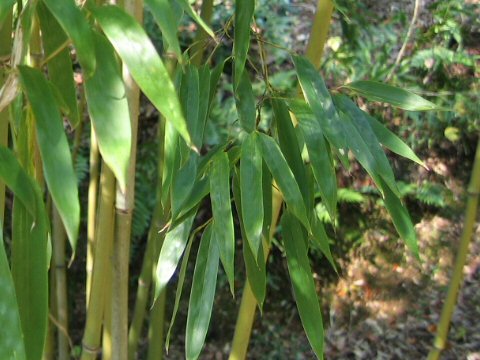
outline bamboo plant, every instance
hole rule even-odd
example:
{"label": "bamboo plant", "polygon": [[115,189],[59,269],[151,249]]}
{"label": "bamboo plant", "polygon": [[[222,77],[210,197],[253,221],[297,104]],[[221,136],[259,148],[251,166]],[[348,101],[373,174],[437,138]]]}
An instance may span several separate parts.
{"label": "bamboo plant", "polygon": [[[308,254],[310,242],[315,242],[335,268],[325,229],[313,209],[316,189],[331,217],[336,218],[337,188],[335,166],[349,167],[352,154],[373,180],[399,234],[411,252],[418,256],[415,233],[383,147],[422,165],[411,149],[379,121],[360,109],[349,95],[392,104],[406,110],[435,110],[437,106],[415,94],[386,84],[364,81],[338,85],[337,90],[330,92],[318,70],[333,8],[332,1],[320,1],[305,56],[290,53],[302,96],[285,97],[269,82],[268,43],[255,28],[255,0],[236,1],[233,19],[214,32],[209,24],[214,9],[213,1],[203,0],[201,16],[187,0],[145,0],[145,9],[151,12],[160,29],[165,50],[159,54],[142,25],[143,4],[142,0],[121,0],[115,5],[104,5],[102,1],[6,0],[0,2],[0,181],[14,194],[13,207],[5,214],[12,229],[11,255],[7,258],[3,242],[0,248],[0,274],[7,290],[0,298],[0,320],[7,325],[0,329],[0,358],[39,359],[52,349],[51,343],[45,347],[49,312],[55,313],[65,331],[57,336],[59,358],[68,358],[68,325],[63,270],[55,274],[56,312],[49,310],[47,269],[52,248],[55,268],[61,270],[65,264],[65,236],[74,262],[78,237],[84,238],[80,228],[80,202],[72,152],[64,121],[80,135],[82,126],[90,130],[90,178],[88,197],[86,316],[81,358],[134,359],[148,306],[150,310],[148,359],[161,359],[164,345],[168,348],[181,298],[191,251],[197,248],[185,332],[185,358],[199,358],[208,332],[219,269],[224,268],[232,295],[236,293],[235,257],[243,256],[247,276],[230,359],[244,359],[256,306],[262,307],[266,299],[266,262],[273,235],[281,237],[300,319],[316,357],[323,358],[323,322]],[[134,196],[137,131],[141,91],[160,113],[156,203],[147,242],[132,322],[128,328],[128,271]],[[241,134],[211,147],[205,143],[205,133],[220,76],[226,76],[225,65],[229,66]],[[179,22],[184,15],[192,18],[199,28],[193,44],[184,52],[178,34]],[[173,303],[174,308],[164,342],[166,289],[177,270],[179,275]],[[231,56],[211,62],[215,51],[233,33],[233,50]],[[271,126],[265,128],[258,120],[264,105],[273,109]],[[201,223],[197,214],[209,197],[212,216]],[[265,96],[256,99],[252,87],[253,75],[261,79]],[[261,70],[253,66],[251,41],[259,43]],[[82,88],[73,82],[75,64],[81,69]],[[4,191],[0,186],[0,212],[5,208]],[[236,251],[237,238],[242,240],[242,253]],[[234,228],[234,214],[238,214],[239,230]],[[89,115],[84,121],[83,107]]]}

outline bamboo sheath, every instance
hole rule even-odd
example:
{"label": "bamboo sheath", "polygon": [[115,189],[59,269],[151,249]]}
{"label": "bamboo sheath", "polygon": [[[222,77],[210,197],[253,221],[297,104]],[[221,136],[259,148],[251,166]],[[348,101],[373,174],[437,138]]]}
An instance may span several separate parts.
{"label": "bamboo sheath", "polygon": [[[241,360],[246,358],[247,351],[256,310],[257,303],[249,284],[246,280],[238,315],[229,360]],[[333,1],[329,0],[319,0],[306,51],[306,56],[317,68],[320,66],[324,48],[327,38],[334,6]],[[270,233],[270,238],[268,244],[264,244],[265,259],[267,259],[270,248],[270,240],[273,236],[275,232],[283,201],[282,194],[273,187],[272,222]]]}

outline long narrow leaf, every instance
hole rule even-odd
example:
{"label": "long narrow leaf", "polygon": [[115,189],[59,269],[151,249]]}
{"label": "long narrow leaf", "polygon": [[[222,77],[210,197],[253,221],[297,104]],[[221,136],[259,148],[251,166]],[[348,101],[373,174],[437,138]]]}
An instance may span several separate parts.
{"label": "long narrow leaf", "polygon": [[286,203],[292,213],[300,220],[307,230],[310,230],[310,227],[304,201],[297,182],[277,144],[272,138],[264,134],[259,134],[258,139],[262,152],[262,156],[279,188],[282,193]]}
{"label": "long narrow leaf", "polygon": [[62,120],[53,95],[49,90],[48,82],[39,70],[24,66],[19,67],[22,85],[26,93],[36,119],[36,126],[37,138],[41,154],[45,179],[56,207],[64,225],[73,251],[75,251],[79,228],[80,218],[80,208],[76,177],[68,143],[64,130]]}
{"label": "long narrow leaf", "polygon": [[209,225],[205,230],[201,240],[194,271],[189,303],[186,329],[185,350],[187,360],[196,360],[199,356],[204,343],[210,321],[216,286],[219,258],[219,251],[214,236],[216,235]]}
{"label": "long narrow leaf", "polygon": [[214,39],[215,36],[212,30],[208,24],[195,12],[190,4],[187,0],[176,0],[183,9],[197,24],[201,26],[204,31],[210,36]]}
{"label": "long narrow leaf", "polygon": [[0,359],[22,360],[26,359],[25,349],[16,294],[13,281],[3,243],[3,231],[1,221],[0,224],[0,287],[2,291],[0,298],[0,321],[2,325],[0,328]]}
{"label": "long narrow leaf", "polygon": [[130,158],[131,138],[131,126],[127,99],[119,65],[117,61],[113,47],[102,35],[95,33],[94,38],[97,57],[97,72],[85,81],[85,92],[90,116],[98,142],[100,152],[105,162],[112,170],[123,190],[125,186],[128,166]]}
{"label": "long narrow leaf", "polygon": [[191,147],[191,138],[188,132],[186,122],[173,84],[167,70],[150,39],[140,24],[132,17],[116,6],[102,6],[94,9],[95,17],[108,38],[128,68],[132,76],[144,93],[160,111],[169,122],[170,120],[180,134]]}
{"label": "long narrow leaf", "polygon": [[213,235],[218,246],[221,260],[227,276],[232,294],[234,294],[234,265],[235,243],[233,219],[231,206],[230,189],[230,166],[228,156],[225,152],[221,152],[212,160],[212,168],[210,176],[210,194],[213,216]]}
{"label": "long narrow leaf", "polygon": [[239,117],[240,123],[244,130],[249,133],[255,130],[256,118],[255,100],[253,92],[251,83],[247,72],[243,72],[237,86],[234,90],[235,99],[237,111]]}
{"label": "long narrow leaf", "polygon": [[308,339],[316,355],[319,359],[323,359],[324,339],[324,334],[321,310],[315,288],[315,285],[307,254],[307,250],[300,225],[293,216],[286,212],[282,217],[282,229],[283,239],[287,260],[288,269],[293,287],[295,299],[301,320]]}
{"label": "long narrow leaf", "polygon": [[255,6],[255,0],[237,0],[235,3],[234,37],[234,74],[235,84],[234,88],[236,88],[242,78],[250,43],[250,25],[253,17]]}
{"label": "long narrow leaf", "polygon": [[95,48],[92,36],[92,31],[86,18],[80,9],[76,5],[74,0],[65,0],[60,2],[56,0],[43,0],[43,1],[55,18],[72,40],[77,51],[78,59],[88,77],[94,74],[96,62]]}
{"label": "long narrow leaf", "polygon": [[193,213],[182,222],[169,231],[166,235],[162,246],[156,267],[155,288],[155,300],[165,287],[177,268],[178,263],[185,249],[196,212]]}
{"label": "long narrow leaf", "polygon": [[242,150],[240,164],[240,190],[242,206],[241,211],[247,242],[256,260],[262,239],[262,234],[264,214],[263,204],[262,169],[262,158],[260,149],[258,147],[256,139],[256,133],[251,133],[244,141],[242,145]]}
{"label": "long narrow leaf", "polygon": [[433,110],[440,109],[435,104],[427,100],[412,92],[386,84],[373,81],[356,81],[343,86],[351,90],[360,95],[365,97],[369,100],[374,101],[385,102],[405,110],[418,111]]}

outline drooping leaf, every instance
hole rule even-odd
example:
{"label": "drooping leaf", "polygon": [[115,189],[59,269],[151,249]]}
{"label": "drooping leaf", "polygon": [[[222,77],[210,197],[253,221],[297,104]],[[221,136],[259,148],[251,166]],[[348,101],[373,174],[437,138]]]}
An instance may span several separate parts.
{"label": "drooping leaf", "polygon": [[44,176],[54,203],[59,213],[66,230],[73,252],[75,251],[80,221],[80,206],[77,186],[77,182],[70,152],[69,144],[64,131],[62,119],[59,112],[53,95],[49,90],[49,85],[42,72],[36,69],[24,66],[19,66],[20,76],[23,88],[31,105],[35,119],[37,138],[42,160]]}
{"label": "drooping leaf", "polygon": [[160,253],[156,268],[155,285],[155,301],[162,290],[163,290],[174,273],[177,267],[179,261],[185,249],[190,231],[195,217],[196,212],[195,211],[183,221],[174,227],[175,228],[169,230],[165,237]]}
{"label": "drooping leaf", "polygon": [[368,114],[364,113],[371,127],[379,141],[387,148],[393,152],[399,155],[411,160],[424,167],[427,168],[423,161],[420,159],[418,157],[411,148],[396,135],[387,128],[376,119]]}
{"label": "drooping leaf", "polygon": [[175,13],[172,8],[171,1],[167,0],[146,0],[145,3],[148,8],[152,14],[162,33],[163,37],[168,44],[169,45],[169,49],[175,53],[180,62],[182,62],[182,54],[177,35],[178,29],[178,24],[176,20]]}
{"label": "drooping leaf", "polygon": [[288,165],[292,171],[298,184],[305,203],[307,206],[309,199],[313,198],[313,194],[309,193],[309,188],[307,185],[307,180],[304,163],[301,154],[301,150],[289,112],[283,100],[272,99],[272,106],[278,135],[279,145]]}
{"label": "drooping leaf", "polygon": [[[247,277],[248,282],[253,293],[257,301],[260,310],[261,312],[265,298],[266,292],[266,267],[263,249],[263,245],[261,241],[255,255],[254,255],[246,238],[246,234],[244,222],[242,214],[243,210],[241,196],[240,184],[238,171],[235,171],[233,179],[233,186],[232,186],[237,213],[239,216],[240,228],[242,236],[243,254]],[[271,183],[268,183],[269,187],[271,188]]]}
{"label": "drooping leaf", "polygon": [[201,239],[194,271],[192,285],[189,302],[186,329],[185,350],[187,360],[196,360],[199,356],[202,348],[204,344],[210,321],[215,293],[217,276],[219,259],[219,251],[214,237],[216,236],[210,225],[205,230]]}
{"label": "drooping leaf", "polygon": [[[191,136],[194,137],[194,144],[196,144],[198,148],[202,148],[204,137],[204,132],[211,104],[210,101],[210,83],[212,76],[208,64],[200,67],[198,71],[199,73],[199,106],[197,124],[195,134]],[[213,81],[219,81],[214,78]],[[216,86],[216,83],[213,85]]]}
{"label": "drooping leaf", "polygon": [[300,220],[307,230],[310,230],[310,227],[304,201],[297,182],[280,149],[276,142],[269,136],[260,133],[257,138],[262,152],[262,156],[279,188],[282,193],[286,203],[292,213]]}
{"label": "drooping leaf", "polygon": [[2,325],[0,328],[0,359],[22,360],[26,359],[25,349],[16,294],[13,281],[3,243],[3,231],[1,221],[0,224],[0,287],[2,291],[0,298],[0,321]]}
{"label": "drooping leaf", "polygon": [[234,36],[234,78],[235,82],[234,89],[237,87],[243,75],[249,47],[250,43],[250,25],[253,17],[255,6],[255,0],[240,0],[235,2]]}
{"label": "drooping leaf", "polygon": [[385,102],[405,110],[417,111],[434,110],[439,109],[438,106],[431,102],[412,92],[406,90],[382,83],[373,81],[356,81],[343,86],[346,88],[353,91],[358,94],[365,97],[369,100],[374,101]]}
{"label": "drooping leaf", "polygon": [[[338,108],[342,110],[345,117],[343,117],[344,124],[351,129],[349,138],[358,137],[358,141],[365,145],[369,153],[373,159],[373,163],[371,169],[366,169],[370,174],[375,173],[381,176],[393,192],[394,191],[399,197],[399,192],[395,180],[392,168],[379,142],[368,121],[363,115],[360,109],[349,99],[345,95],[335,97],[335,103],[337,104]],[[351,148],[353,152],[358,154],[358,150]],[[352,130],[352,126],[355,128],[356,132]]]}
{"label": "drooping leaf", "polygon": [[234,294],[234,263],[235,245],[234,228],[230,196],[230,166],[227,153],[221,151],[212,161],[212,167],[210,175],[210,194],[213,216],[213,237],[217,243],[220,254],[220,258],[227,276],[232,294]]}
{"label": "drooping leaf", "polygon": [[381,186],[383,190],[384,198],[384,204],[392,218],[392,220],[397,231],[400,236],[405,242],[407,246],[417,259],[419,259],[419,249],[415,230],[409,214],[407,210],[401,202],[400,198],[392,191],[386,183],[382,181]]}
{"label": "drooping leaf", "polygon": [[132,76],[144,93],[165,117],[167,121],[171,121],[179,133],[191,147],[191,140],[179,100],[169,74],[155,48],[142,27],[135,19],[116,6],[102,6],[94,9],[94,14],[101,27],[119,55],[127,66]]}
{"label": "drooping leaf", "polygon": [[183,9],[196,23],[202,27],[202,28],[207,34],[213,38],[215,38],[215,36],[212,30],[208,24],[194,11],[188,0],[176,0]]}
{"label": "drooping leaf", "polygon": [[179,273],[178,281],[175,296],[175,300],[171,318],[169,326],[165,340],[165,347],[168,352],[170,342],[171,332],[175,323],[176,317],[180,303],[181,295],[182,297],[183,287],[184,283],[191,249],[193,243],[193,239],[191,238],[188,243],[183,255]]}
{"label": "drooping leaf", "polygon": [[[173,174],[173,178],[171,188],[172,196],[171,194],[172,202],[172,217],[175,219],[182,209],[184,204],[189,197],[195,183],[197,175],[198,161],[198,155],[192,151],[191,151],[189,156],[185,163]],[[176,160],[179,160],[178,155]]]}
{"label": "drooping leaf", "polygon": [[326,138],[338,149],[346,149],[346,144],[345,134],[343,131],[341,122],[338,114],[334,106],[333,101],[327,89],[323,79],[314,66],[305,57],[293,56],[293,60],[299,81],[306,100],[310,106],[313,113],[319,122]]}
{"label": "drooping leaf", "polygon": [[107,40],[100,34],[94,32],[94,40],[97,57],[97,70],[94,75],[85,81],[85,92],[90,116],[95,132],[102,157],[115,175],[121,188],[125,189],[128,166],[130,159],[131,137],[131,125],[127,99],[119,65],[113,48]]}
{"label": "drooping leaf", "polygon": [[42,0],[58,22],[71,39],[76,49],[79,62],[86,73],[87,77],[93,75],[96,69],[96,53],[91,28],[85,16],[77,5],[76,5],[74,0],[66,0],[60,2],[56,0]]}
{"label": "drooping leaf", "polygon": [[255,129],[256,121],[256,117],[255,100],[252,88],[252,85],[249,78],[248,72],[243,72],[237,86],[234,91],[236,105],[237,111],[242,128],[247,132],[252,133]]}
{"label": "drooping leaf", "polygon": [[272,220],[272,203],[273,199],[272,176],[265,162],[266,161],[262,161],[262,184],[263,200],[264,216],[262,233],[264,238],[268,241],[270,241],[270,231]]}
{"label": "drooping leaf", "polygon": [[288,269],[293,287],[295,299],[304,330],[312,348],[319,359],[323,359],[324,339],[324,334],[322,316],[312,272],[310,266],[302,230],[298,221],[287,211],[282,217],[282,232],[287,261]]}
{"label": "drooping leaf", "polygon": [[[58,89],[61,96],[67,107],[68,111],[67,115],[70,120],[73,127],[77,126],[80,120],[77,102],[77,98],[75,88],[72,61],[70,55],[70,50],[67,45],[65,48],[49,60],[47,64],[49,78],[53,85]],[[39,2],[37,6],[37,11],[40,21],[40,26],[42,33],[42,43],[47,57],[59,49],[68,40],[67,36],[57,21],[43,3]]]}
{"label": "drooping leaf", "polygon": [[262,156],[256,140],[257,134],[254,132],[247,136],[242,145],[242,150],[240,162],[240,187],[241,201],[243,205],[241,209],[243,222],[245,229],[246,240],[256,260],[258,253],[262,239],[263,219],[264,219],[262,177]]}
{"label": "drooping leaf", "polygon": [[162,170],[162,203],[164,207],[169,205],[167,204],[170,194],[170,190],[174,174],[178,170],[174,167],[179,163],[176,162],[177,150],[178,145],[180,136],[171,122],[165,122],[165,131],[163,148],[164,160]]}
{"label": "drooping leaf", "polygon": [[330,248],[329,239],[327,235],[323,224],[317,216],[314,216],[312,220],[312,234],[313,234],[312,238],[315,243],[330,263],[335,271],[338,273]]}
{"label": "drooping leaf", "polygon": [[295,115],[298,121],[304,137],[314,176],[319,188],[321,197],[328,211],[331,218],[335,220],[337,197],[337,188],[336,175],[334,165],[329,154],[329,150],[321,128],[307,104],[302,101],[291,101],[289,104],[290,108]]}

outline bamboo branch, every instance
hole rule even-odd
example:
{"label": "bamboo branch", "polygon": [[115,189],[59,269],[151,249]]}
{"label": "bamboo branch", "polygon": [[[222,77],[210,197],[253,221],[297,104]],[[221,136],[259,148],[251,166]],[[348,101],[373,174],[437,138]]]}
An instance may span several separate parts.
{"label": "bamboo branch", "polygon": [[[232,343],[232,349],[228,360],[241,360],[246,358],[247,351],[257,304],[255,298],[248,282],[246,281],[240,307]],[[317,68],[320,66],[324,48],[326,42],[334,5],[332,0],[319,0],[306,52],[306,56]],[[275,232],[283,200],[282,194],[276,190],[276,186],[273,186],[272,211],[272,221],[270,233],[270,238],[267,244],[264,244],[265,260],[268,258],[268,254],[270,250],[270,240],[273,236]]]}
{"label": "bamboo branch", "polygon": [[476,219],[480,192],[480,141],[477,145],[476,153],[470,181],[467,192],[467,199],[466,210],[463,228],[457,255],[449,287],[442,311],[438,326],[433,348],[428,355],[428,360],[438,360],[446,345],[448,333],[452,316],[457,300],[458,294],[464,278],[463,269],[468,255],[468,251]]}

